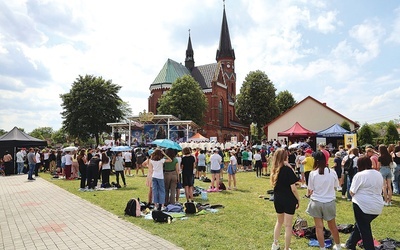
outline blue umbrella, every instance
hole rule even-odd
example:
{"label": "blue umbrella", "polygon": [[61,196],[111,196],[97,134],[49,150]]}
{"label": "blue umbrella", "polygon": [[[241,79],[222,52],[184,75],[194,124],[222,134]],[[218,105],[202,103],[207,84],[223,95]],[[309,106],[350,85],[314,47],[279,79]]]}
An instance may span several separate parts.
{"label": "blue umbrella", "polygon": [[128,151],[132,150],[132,148],[128,146],[117,146],[113,147],[109,150],[116,152]]}
{"label": "blue umbrella", "polygon": [[168,139],[157,139],[150,143],[153,144],[154,144],[160,147],[169,148],[178,150],[182,150],[181,146],[177,143]]}

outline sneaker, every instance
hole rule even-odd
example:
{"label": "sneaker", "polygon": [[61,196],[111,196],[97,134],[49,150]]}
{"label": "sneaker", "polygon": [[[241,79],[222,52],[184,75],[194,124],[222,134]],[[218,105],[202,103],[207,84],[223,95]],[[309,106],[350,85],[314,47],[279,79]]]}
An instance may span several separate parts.
{"label": "sneaker", "polygon": [[280,248],[278,244],[277,246],[274,242],[271,247],[271,250],[279,250]]}
{"label": "sneaker", "polygon": [[384,202],[384,206],[388,206],[388,203],[386,202]]}
{"label": "sneaker", "polygon": [[331,249],[336,250],[341,250],[342,249],[341,245],[337,246],[336,244],[332,246],[334,247]]}
{"label": "sneaker", "polygon": [[339,192],[343,190],[342,189],[341,187],[337,187],[337,191]]}
{"label": "sneaker", "polygon": [[346,196],[342,195],[342,199],[346,199]]}

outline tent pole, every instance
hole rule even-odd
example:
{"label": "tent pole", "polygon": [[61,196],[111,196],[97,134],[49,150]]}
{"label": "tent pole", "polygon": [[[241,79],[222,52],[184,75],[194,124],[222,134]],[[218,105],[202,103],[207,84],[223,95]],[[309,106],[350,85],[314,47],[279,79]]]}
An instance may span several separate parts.
{"label": "tent pole", "polygon": [[14,152],[13,161],[13,174],[16,174],[15,170],[16,168],[16,164],[15,166],[16,162],[16,147],[14,147],[14,151],[13,154]]}

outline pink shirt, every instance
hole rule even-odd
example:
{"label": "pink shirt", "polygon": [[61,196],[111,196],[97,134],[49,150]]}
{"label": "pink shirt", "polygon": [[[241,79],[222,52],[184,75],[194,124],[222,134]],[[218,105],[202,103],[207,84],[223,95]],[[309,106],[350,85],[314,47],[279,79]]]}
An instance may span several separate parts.
{"label": "pink shirt", "polygon": [[329,162],[330,154],[327,150],[323,149],[322,148],[321,153],[322,151],[325,156],[326,162],[326,166],[330,165],[329,164]]}
{"label": "pink shirt", "polygon": [[375,154],[373,154],[370,158],[370,159],[373,163],[373,168],[377,170],[380,170],[378,169],[377,169],[378,163],[378,156]]}

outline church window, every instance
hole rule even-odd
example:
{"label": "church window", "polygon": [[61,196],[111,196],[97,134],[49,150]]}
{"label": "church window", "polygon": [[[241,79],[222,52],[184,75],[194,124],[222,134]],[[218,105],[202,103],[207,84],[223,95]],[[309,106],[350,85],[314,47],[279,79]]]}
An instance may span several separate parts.
{"label": "church window", "polygon": [[218,114],[219,124],[222,128],[224,125],[224,120],[223,105],[222,100],[220,100],[218,106]]}

